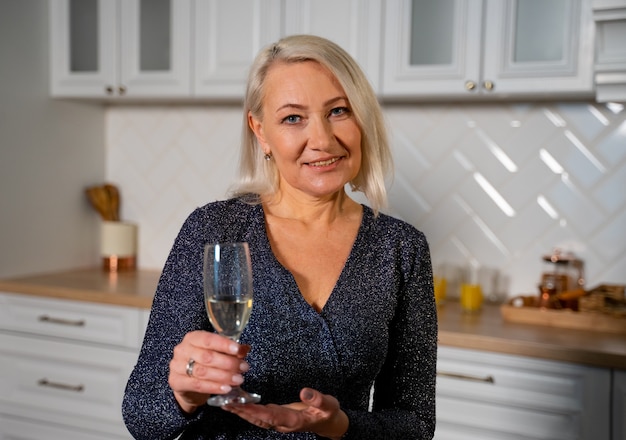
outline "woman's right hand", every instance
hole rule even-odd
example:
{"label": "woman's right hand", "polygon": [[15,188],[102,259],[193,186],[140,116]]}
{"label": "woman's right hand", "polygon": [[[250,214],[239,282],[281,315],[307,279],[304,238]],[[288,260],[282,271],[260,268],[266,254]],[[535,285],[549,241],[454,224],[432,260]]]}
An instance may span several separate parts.
{"label": "woman's right hand", "polygon": [[[187,333],[181,342],[174,348],[170,366],[168,382],[181,409],[187,413],[193,413],[197,408],[205,403],[210,395],[227,393],[234,386],[240,385],[243,381],[242,373],[248,370],[249,366],[244,360],[251,347],[246,345],[241,345],[227,338],[214,333],[200,330]],[[191,358],[194,362],[191,377],[187,372],[187,367]]]}

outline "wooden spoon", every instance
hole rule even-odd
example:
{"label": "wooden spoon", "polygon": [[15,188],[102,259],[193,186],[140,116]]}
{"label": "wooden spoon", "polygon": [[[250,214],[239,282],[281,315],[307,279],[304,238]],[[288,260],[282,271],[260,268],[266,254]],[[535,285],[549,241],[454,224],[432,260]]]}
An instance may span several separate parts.
{"label": "wooden spoon", "polygon": [[108,202],[109,214],[112,221],[119,221],[120,218],[119,213],[120,201],[120,197],[118,188],[114,185],[110,184],[105,184],[104,188],[107,194]]}
{"label": "wooden spoon", "polygon": [[107,221],[110,220],[109,206],[108,197],[104,191],[102,187],[95,186],[97,187],[91,187],[86,189],[86,193],[88,198],[92,205],[101,216],[103,220]]}

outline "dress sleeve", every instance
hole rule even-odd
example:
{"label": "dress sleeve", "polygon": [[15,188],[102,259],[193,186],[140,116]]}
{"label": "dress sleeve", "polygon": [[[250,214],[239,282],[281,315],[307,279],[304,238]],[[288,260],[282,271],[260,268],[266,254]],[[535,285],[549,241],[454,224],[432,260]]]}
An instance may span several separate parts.
{"label": "dress sleeve", "polygon": [[176,239],[163,270],[154,299],[146,332],[138,360],[127,383],[122,408],[122,412],[127,428],[136,440],[153,440],[174,438],[188,425],[201,417],[205,408],[190,416],[181,411],[168,384],[169,364],[174,348],[189,331],[208,327],[208,320],[203,315],[201,272],[202,258],[202,240],[198,236],[201,225],[197,211],[189,216]]}
{"label": "dress sleeve", "polygon": [[372,412],[345,410],[350,420],[349,429],[344,439],[432,439],[435,431],[435,398],[437,343],[437,312],[433,294],[432,269],[428,245],[424,236],[418,231],[417,239],[401,244],[404,248],[401,269],[403,276],[396,311],[390,327],[390,334],[388,356],[375,382]]}

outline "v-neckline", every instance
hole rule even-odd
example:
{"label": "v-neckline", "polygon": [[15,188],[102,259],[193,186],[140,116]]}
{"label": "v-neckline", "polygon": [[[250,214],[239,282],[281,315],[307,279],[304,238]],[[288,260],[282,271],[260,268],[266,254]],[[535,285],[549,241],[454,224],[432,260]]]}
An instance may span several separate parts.
{"label": "v-neckline", "polygon": [[262,218],[263,232],[262,236],[264,241],[263,245],[267,248],[274,265],[283,272],[288,275],[295,291],[298,295],[298,299],[312,311],[321,316],[327,309],[336,295],[337,288],[341,285],[343,279],[347,276],[346,273],[350,267],[356,251],[362,239],[365,229],[366,224],[372,214],[367,206],[361,204],[362,210],[361,220],[353,243],[347,257],[336,281],[331,290],[329,295],[324,304],[319,311],[307,302],[300,289],[293,273],[288,269],[278,260],[271,245],[268,233],[264,210],[261,205],[259,211]]}

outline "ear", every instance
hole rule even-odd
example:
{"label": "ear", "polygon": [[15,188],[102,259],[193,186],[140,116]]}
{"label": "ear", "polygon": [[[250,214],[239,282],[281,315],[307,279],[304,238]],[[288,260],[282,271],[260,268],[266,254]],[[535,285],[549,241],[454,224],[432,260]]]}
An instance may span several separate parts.
{"label": "ear", "polygon": [[256,136],[257,140],[265,154],[268,154],[271,150],[268,144],[265,139],[262,125],[261,121],[253,116],[251,112],[248,112],[248,124],[250,128]]}

